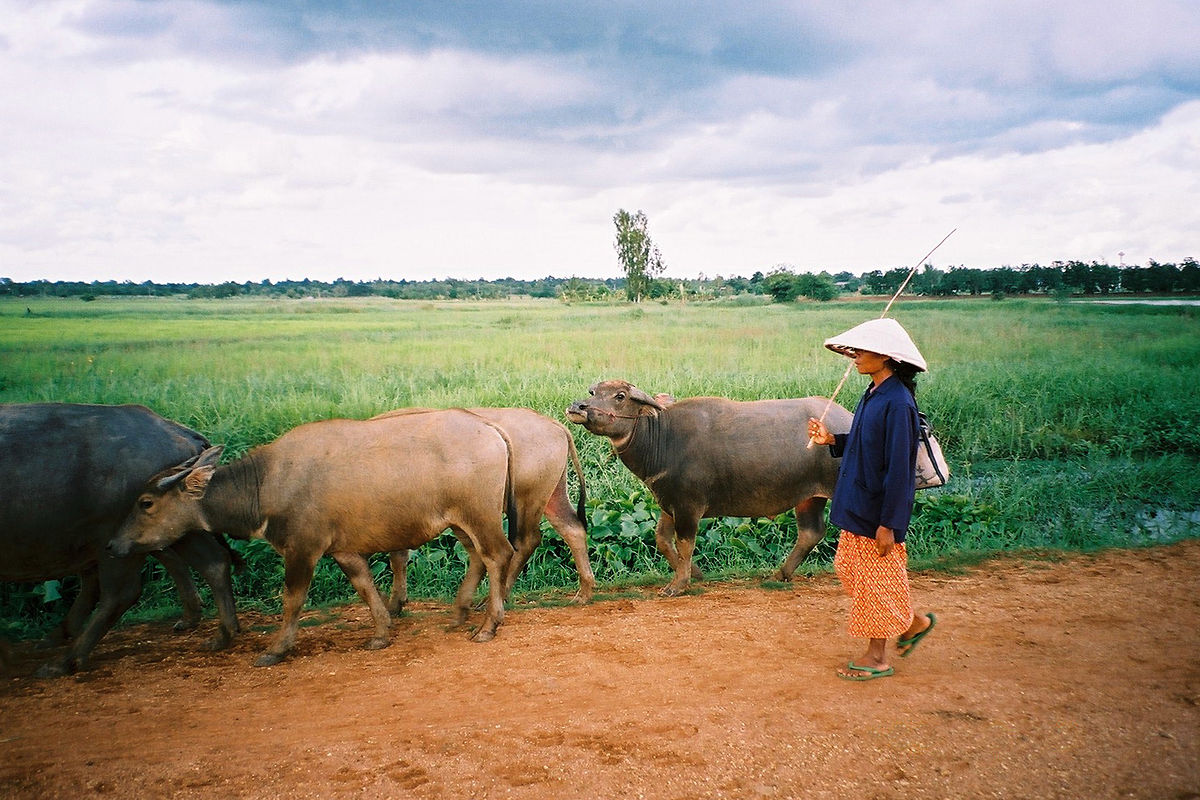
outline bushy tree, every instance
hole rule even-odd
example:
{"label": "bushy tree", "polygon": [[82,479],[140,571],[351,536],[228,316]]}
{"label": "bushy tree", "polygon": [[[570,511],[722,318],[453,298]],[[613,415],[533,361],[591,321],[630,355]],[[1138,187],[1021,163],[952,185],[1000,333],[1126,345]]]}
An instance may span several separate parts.
{"label": "bushy tree", "polygon": [[650,296],[654,277],[664,271],[665,267],[661,254],[648,233],[648,220],[643,211],[639,209],[634,215],[621,208],[613,217],[617,231],[615,245],[619,261],[626,276],[626,293],[629,300],[637,303],[644,297]]}
{"label": "bushy tree", "polygon": [[766,276],[763,282],[765,293],[770,294],[776,302],[791,302],[801,296],[821,301],[831,300],[838,296],[839,291],[833,278],[826,271],[819,274],[806,273],[797,275],[785,267],[778,267]]}
{"label": "bushy tree", "polygon": [[833,277],[826,272],[815,274],[807,273],[797,276],[797,288],[800,296],[820,301],[828,301],[838,297],[839,291]]}
{"label": "bushy tree", "polygon": [[799,287],[796,280],[797,276],[787,269],[776,269],[769,273],[763,281],[764,292],[771,295],[775,302],[785,303],[794,301],[799,295]]}
{"label": "bushy tree", "polygon": [[1179,287],[1182,291],[1189,292],[1195,292],[1200,291],[1200,264],[1193,257],[1189,257],[1183,261],[1180,270],[1180,283]]}

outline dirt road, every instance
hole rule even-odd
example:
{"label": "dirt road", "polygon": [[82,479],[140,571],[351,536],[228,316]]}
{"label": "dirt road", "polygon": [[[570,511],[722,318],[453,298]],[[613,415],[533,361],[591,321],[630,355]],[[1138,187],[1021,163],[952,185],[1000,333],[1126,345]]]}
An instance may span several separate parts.
{"label": "dirt road", "polygon": [[788,798],[1200,798],[1200,540],[1168,547],[1082,556],[1063,561],[999,560],[963,575],[915,574],[914,598],[939,615],[939,626],[908,659],[895,659],[896,676],[859,684],[837,679],[834,668],[862,650],[843,630],[846,604],[832,575],[803,580],[782,591],[752,583],[703,585],[703,592],[679,598],[611,599],[586,607],[513,609],[494,642],[473,645],[462,631],[447,631],[448,609],[424,603],[396,623],[394,645],[376,653],[359,649],[370,633],[364,608],[354,605],[302,631],[294,658],[267,670],[250,666],[278,619],[242,615],[248,629],[231,652],[212,654],[197,651],[210,629],[173,637],[167,624],[124,628],[101,641],[90,671],[50,682],[31,678],[41,655],[24,646],[0,687],[0,797],[334,798]]}

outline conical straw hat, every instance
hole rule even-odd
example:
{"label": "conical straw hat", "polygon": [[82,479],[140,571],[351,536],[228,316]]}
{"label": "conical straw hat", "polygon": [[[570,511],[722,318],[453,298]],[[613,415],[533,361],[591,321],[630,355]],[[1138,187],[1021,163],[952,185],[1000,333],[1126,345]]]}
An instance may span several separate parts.
{"label": "conical straw hat", "polygon": [[924,359],[910,336],[898,322],[889,318],[880,318],[863,323],[843,333],[828,339],[824,342],[825,347],[846,356],[853,357],[855,350],[864,350],[885,355],[897,361],[909,364],[924,372],[928,368]]}

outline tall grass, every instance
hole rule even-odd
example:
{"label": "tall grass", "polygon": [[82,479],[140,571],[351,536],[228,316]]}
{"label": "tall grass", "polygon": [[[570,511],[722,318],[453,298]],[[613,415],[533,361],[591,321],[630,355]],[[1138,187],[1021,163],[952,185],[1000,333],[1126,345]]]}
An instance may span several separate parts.
{"label": "tall grass", "polygon": [[[564,408],[597,380],[623,376],[650,392],[748,399],[830,393],[847,363],[821,346],[824,339],[879,314],[882,305],[866,301],[743,306],[731,304],[564,305],[554,301],[412,302],[371,299],[339,300],[30,299],[0,300],[0,402],[141,403],[225,445],[227,461],[303,422],[330,417],[364,417],[403,406],[526,405],[561,421]],[[932,366],[919,382],[918,401],[934,422],[955,473],[949,486],[918,497],[911,550],[918,564],[1015,548],[1129,545],[1197,534],[1200,397],[1191,387],[1193,366],[1200,357],[1200,314],[1189,308],[1119,307],[1037,301],[905,300],[893,308]],[[665,563],[653,549],[654,501],[601,440],[574,426],[589,489],[592,561],[602,582],[634,581],[665,574]],[[767,572],[778,566],[793,540],[787,516],[778,520],[707,521],[697,546],[700,567],[718,574]],[[447,535],[419,552],[410,571],[414,595],[449,597],[462,572],[462,550]],[[551,532],[517,589],[531,591],[573,586],[576,577],[565,545]],[[245,548],[253,569],[238,581],[239,600],[273,605],[278,589],[278,558],[266,547]],[[0,586],[0,617],[25,619],[60,609],[62,601],[44,602],[44,587]],[[319,601],[346,598],[351,591],[334,566],[323,562],[312,596]],[[863,384],[855,375],[838,400],[852,410]],[[805,568],[826,569],[831,548],[823,544]],[[378,560],[373,566],[386,586],[388,571]],[[170,599],[169,585],[150,594]]]}

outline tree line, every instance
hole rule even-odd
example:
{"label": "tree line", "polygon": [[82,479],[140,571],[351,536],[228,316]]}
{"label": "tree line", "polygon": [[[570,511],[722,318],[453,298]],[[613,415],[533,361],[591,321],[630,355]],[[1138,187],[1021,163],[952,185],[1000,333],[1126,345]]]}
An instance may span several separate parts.
{"label": "tree line", "polygon": [[[397,299],[431,300],[442,299],[496,299],[519,296],[556,298],[562,295],[562,287],[582,280],[550,277],[531,280],[508,278],[493,280],[465,280],[450,278],[439,280],[378,279],[367,281],[355,281],[339,278],[333,281],[303,280],[224,282],[216,284],[142,281],[59,281],[37,280],[20,283],[0,276],[0,296],[32,297],[37,296],[80,297],[86,300],[102,296],[142,297],[181,296],[197,299],[244,297],[310,298],[376,296]],[[614,294],[623,283],[621,279],[585,281],[589,285]]]}
{"label": "tree line", "polygon": [[[748,277],[704,277],[680,280],[657,277],[650,269],[635,276],[636,292],[628,292],[628,278],[562,278],[474,280],[390,280],[352,281],[341,278],[330,282],[311,279],[212,284],[144,281],[16,281],[0,276],[0,296],[23,297],[47,296],[92,299],[101,296],[183,296],[199,299],[237,297],[360,297],[371,296],[417,300],[462,299],[501,299],[516,296],[558,298],[568,302],[609,301],[624,298],[654,300],[712,300],[740,295],[757,295],[782,303],[798,299],[829,300],[846,295],[879,295],[895,293],[909,273],[905,267],[856,273],[799,272],[791,265],[782,264]],[[1200,294],[1200,263],[1191,257],[1178,264],[1151,261],[1145,266],[1072,261],[988,268],[953,267],[942,270],[926,263],[913,277],[905,293],[928,296],[1105,295],[1123,293]]]}
{"label": "tree line", "polygon": [[[933,296],[996,294],[1015,295],[1067,293],[1090,295],[1104,295],[1116,293],[1200,293],[1200,264],[1190,256],[1180,264],[1160,263],[1151,259],[1147,266],[1133,265],[1115,266],[1100,262],[1058,261],[1046,267],[1035,264],[1018,267],[1004,266],[985,270],[960,267],[940,270],[927,265],[914,276],[907,289],[912,293]],[[879,294],[896,291],[909,271],[902,268],[886,271],[874,271],[862,275],[862,291]]]}

